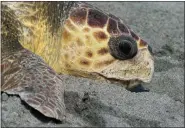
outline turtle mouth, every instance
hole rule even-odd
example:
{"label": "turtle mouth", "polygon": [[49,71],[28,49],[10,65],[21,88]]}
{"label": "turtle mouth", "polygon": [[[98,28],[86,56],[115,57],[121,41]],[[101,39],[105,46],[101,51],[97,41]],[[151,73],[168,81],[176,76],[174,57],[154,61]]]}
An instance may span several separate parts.
{"label": "turtle mouth", "polygon": [[138,53],[133,59],[121,61],[117,61],[113,63],[108,67],[100,71],[99,74],[103,77],[110,80],[114,81],[118,81],[126,85],[134,83],[148,83],[151,81],[154,71],[154,59],[153,57],[148,50],[149,49],[143,49],[138,52]]}
{"label": "turtle mouth", "polygon": [[108,78],[105,76],[101,74],[98,74],[99,76],[111,82],[111,83],[120,84],[126,88],[126,89],[130,89],[137,86],[138,85],[142,83],[144,83],[144,81],[137,79],[139,78],[131,79],[122,79],[112,78]]}

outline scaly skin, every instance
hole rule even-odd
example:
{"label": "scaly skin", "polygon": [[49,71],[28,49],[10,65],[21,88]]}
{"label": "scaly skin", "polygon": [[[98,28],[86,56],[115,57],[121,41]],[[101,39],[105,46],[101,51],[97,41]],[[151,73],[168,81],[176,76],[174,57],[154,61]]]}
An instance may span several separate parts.
{"label": "scaly skin", "polygon": [[[151,80],[154,68],[153,58],[148,48],[148,44],[131,30],[127,25],[123,24],[122,20],[110,14],[105,14],[100,10],[84,3],[74,2],[3,2],[2,7],[2,34],[2,45],[1,74],[2,81],[1,90],[11,94],[17,94],[27,103],[42,113],[46,116],[55,118],[61,120],[65,117],[64,92],[64,86],[58,74],[62,73],[94,78],[102,78],[112,80],[120,81],[127,85],[127,89],[135,86],[140,82],[148,82]],[[132,58],[123,60],[112,56],[111,52],[115,51],[114,46],[122,36],[127,36],[136,42],[137,52]]]}

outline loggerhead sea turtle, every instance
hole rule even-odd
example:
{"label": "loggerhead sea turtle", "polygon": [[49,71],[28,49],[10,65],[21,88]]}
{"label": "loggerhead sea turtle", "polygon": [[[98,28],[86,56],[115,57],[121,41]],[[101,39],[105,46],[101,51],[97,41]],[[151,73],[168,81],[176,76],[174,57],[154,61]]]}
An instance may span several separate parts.
{"label": "loggerhead sea turtle", "polygon": [[133,30],[124,24],[122,20],[110,14],[107,14],[96,8],[88,4],[79,2],[2,2],[1,19],[1,38],[2,36],[1,45],[2,54],[1,63],[1,91],[11,94],[16,94],[29,105],[39,111],[46,116],[58,119],[63,120],[65,116],[64,91],[65,88],[59,74],[69,74],[79,76],[95,78],[100,78],[123,82],[127,89],[138,85],[141,82],[150,82],[154,69],[154,63],[150,48],[146,42],[133,32]]}

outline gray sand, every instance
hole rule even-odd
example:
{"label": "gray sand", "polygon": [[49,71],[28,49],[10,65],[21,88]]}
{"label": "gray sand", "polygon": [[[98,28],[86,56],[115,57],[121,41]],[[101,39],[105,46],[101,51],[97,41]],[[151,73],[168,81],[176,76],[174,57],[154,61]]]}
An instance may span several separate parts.
{"label": "gray sand", "polygon": [[105,11],[110,12],[126,21],[129,26],[141,36],[149,42],[153,49],[155,57],[155,73],[151,83],[142,85],[150,90],[149,92],[136,93],[128,91],[122,87],[120,85],[102,81],[97,81],[89,79],[76,77],[65,75],[61,76],[64,82],[67,86],[65,93],[65,101],[67,114],[67,118],[65,122],[59,122],[48,118],[28,106],[19,99],[19,97],[13,96],[8,96],[4,93],[1,95],[2,99],[2,125],[8,127],[18,127],[22,126],[26,127],[31,126],[47,127],[52,126],[60,127],[73,126],[91,126],[114,127],[118,126],[127,127],[174,127],[184,127],[184,3],[182,2],[89,2],[89,3],[98,7]]}

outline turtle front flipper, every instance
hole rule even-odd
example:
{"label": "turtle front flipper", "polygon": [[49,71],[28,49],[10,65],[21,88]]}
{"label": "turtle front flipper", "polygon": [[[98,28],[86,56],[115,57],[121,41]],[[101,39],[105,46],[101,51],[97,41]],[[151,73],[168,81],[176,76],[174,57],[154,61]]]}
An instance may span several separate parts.
{"label": "turtle front flipper", "polygon": [[46,64],[43,61],[40,57],[25,49],[23,49],[9,56],[5,57],[2,58],[1,63],[1,77],[2,81],[1,86],[1,91],[5,92],[9,94],[16,94],[20,96],[22,100],[26,102],[26,103],[40,112],[46,116],[49,117],[55,118],[59,120],[63,120],[65,116],[64,92],[64,86],[62,83],[62,81],[58,75]]}

